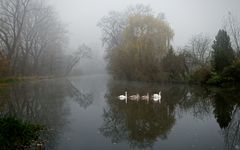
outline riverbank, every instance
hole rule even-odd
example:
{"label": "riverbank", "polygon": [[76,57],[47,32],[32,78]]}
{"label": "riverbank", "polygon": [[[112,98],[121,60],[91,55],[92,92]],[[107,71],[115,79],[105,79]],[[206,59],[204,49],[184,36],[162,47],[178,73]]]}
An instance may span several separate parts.
{"label": "riverbank", "polygon": [[26,76],[22,77],[0,77],[0,85],[10,84],[24,81],[40,80],[47,79],[51,79],[56,77],[53,76]]}
{"label": "riverbank", "polygon": [[0,149],[4,149],[2,150],[9,149],[25,149],[33,147],[39,147],[43,145],[40,139],[39,138],[42,131],[46,130],[44,126],[37,124],[32,123],[18,119],[14,117],[5,117],[1,116],[0,119]]}

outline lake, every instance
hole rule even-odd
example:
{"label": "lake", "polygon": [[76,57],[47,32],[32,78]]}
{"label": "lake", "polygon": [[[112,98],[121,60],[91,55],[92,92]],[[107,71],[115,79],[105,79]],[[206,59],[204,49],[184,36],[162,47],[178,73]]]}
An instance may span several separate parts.
{"label": "lake", "polygon": [[[163,84],[139,82],[131,82],[114,80],[107,76],[101,75],[90,76],[74,77],[63,79],[56,79],[28,82],[24,82],[7,86],[0,89],[0,115],[14,115],[22,119],[42,124],[49,128],[49,135],[45,136],[47,142],[46,149],[57,150],[92,150],[96,149],[113,150],[133,149],[174,150],[240,150],[240,96],[239,89],[235,88],[222,89],[210,87],[190,86],[178,84]],[[157,93],[161,90],[162,98],[160,102],[148,101],[130,101],[126,102],[117,99],[117,96],[124,94],[125,90],[130,95],[138,93],[142,95]]]}

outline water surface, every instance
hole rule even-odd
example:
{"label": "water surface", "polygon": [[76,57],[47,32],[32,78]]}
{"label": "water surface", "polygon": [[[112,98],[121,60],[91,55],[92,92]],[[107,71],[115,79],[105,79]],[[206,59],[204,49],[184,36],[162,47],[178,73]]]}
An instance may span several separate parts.
{"label": "water surface", "polygon": [[[228,89],[204,88],[197,86],[193,86],[166,84],[118,81],[105,76],[86,76],[63,79],[46,80],[34,82],[21,83],[8,86],[0,89],[0,111],[1,115],[14,115],[20,118],[46,125],[50,130],[50,134],[45,137],[48,142],[45,149],[60,150],[112,149],[118,150],[127,149],[149,149],[184,150],[188,149],[199,150],[231,150],[240,149],[240,96],[238,90],[234,88]],[[162,91],[162,97],[161,102],[131,101],[126,103],[115,98],[122,93],[123,95],[126,90],[130,95],[138,93],[145,96],[148,91],[151,94]]]}

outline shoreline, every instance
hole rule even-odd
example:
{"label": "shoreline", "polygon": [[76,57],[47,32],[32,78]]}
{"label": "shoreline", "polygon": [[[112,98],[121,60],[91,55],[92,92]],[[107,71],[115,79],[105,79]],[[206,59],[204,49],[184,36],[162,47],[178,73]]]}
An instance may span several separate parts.
{"label": "shoreline", "polygon": [[24,76],[22,77],[0,77],[0,86],[5,85],[16,83],[22,82],[24,81],[28,81],[41,80],[48,79],[59,78],[55,76]]}

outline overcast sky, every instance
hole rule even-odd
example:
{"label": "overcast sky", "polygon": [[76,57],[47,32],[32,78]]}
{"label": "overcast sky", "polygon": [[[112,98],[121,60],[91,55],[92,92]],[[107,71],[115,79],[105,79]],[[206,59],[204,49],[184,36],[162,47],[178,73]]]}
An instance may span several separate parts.
{"label": "overcast sky", "polygon": [[164,13],[166,19],[170,24],[175,33],[173,45],[176,48],[180,46],[184,46],[188,42],[192,35],[200,33],[206,34],[213,38],[217,33],[218,30],[223,27],[223,18],[230,12],[236,16],[240,17],[240,0],[49,0],[50,4],[54,7],[57,12],[62,20],[67,26],[69,32],[70,42],[70,47],[74,49],[81,43],[85,43],[93,48],[96,55],[102,55],[103,51],[101,47],[101,34],[100,30],[97,26],[98,21],[104,16],[108,14],[109,11],[113,10],[118,11],[122,11],[131,5],[141,4],[150,5],[155,13]]}
{"label": "overcast sky", "polygon": [[113,10],[120,11],[131,5],[139,4],[143,4],[150,5],[155,13],[163,12],[168,22],[169,22],[175,33],[174,41],[173,43],[175,47],[183,45],[187,43],[189,39],[193,34],[202,33],[214,36],[218,30],[223,24],[223,17],[226,16],[229,11],[236,15],[240,15],[240,0],[50,0],[51,5],[53,5],[58,13],[60,17],[68,26],[70,37],[70,44],[74,47],[83,42],[89,44],[95,44],[100,43],[100,38],[101,36],[99,28],[96,25],[101,18],[105,15],[107,15],[109,11]]}

